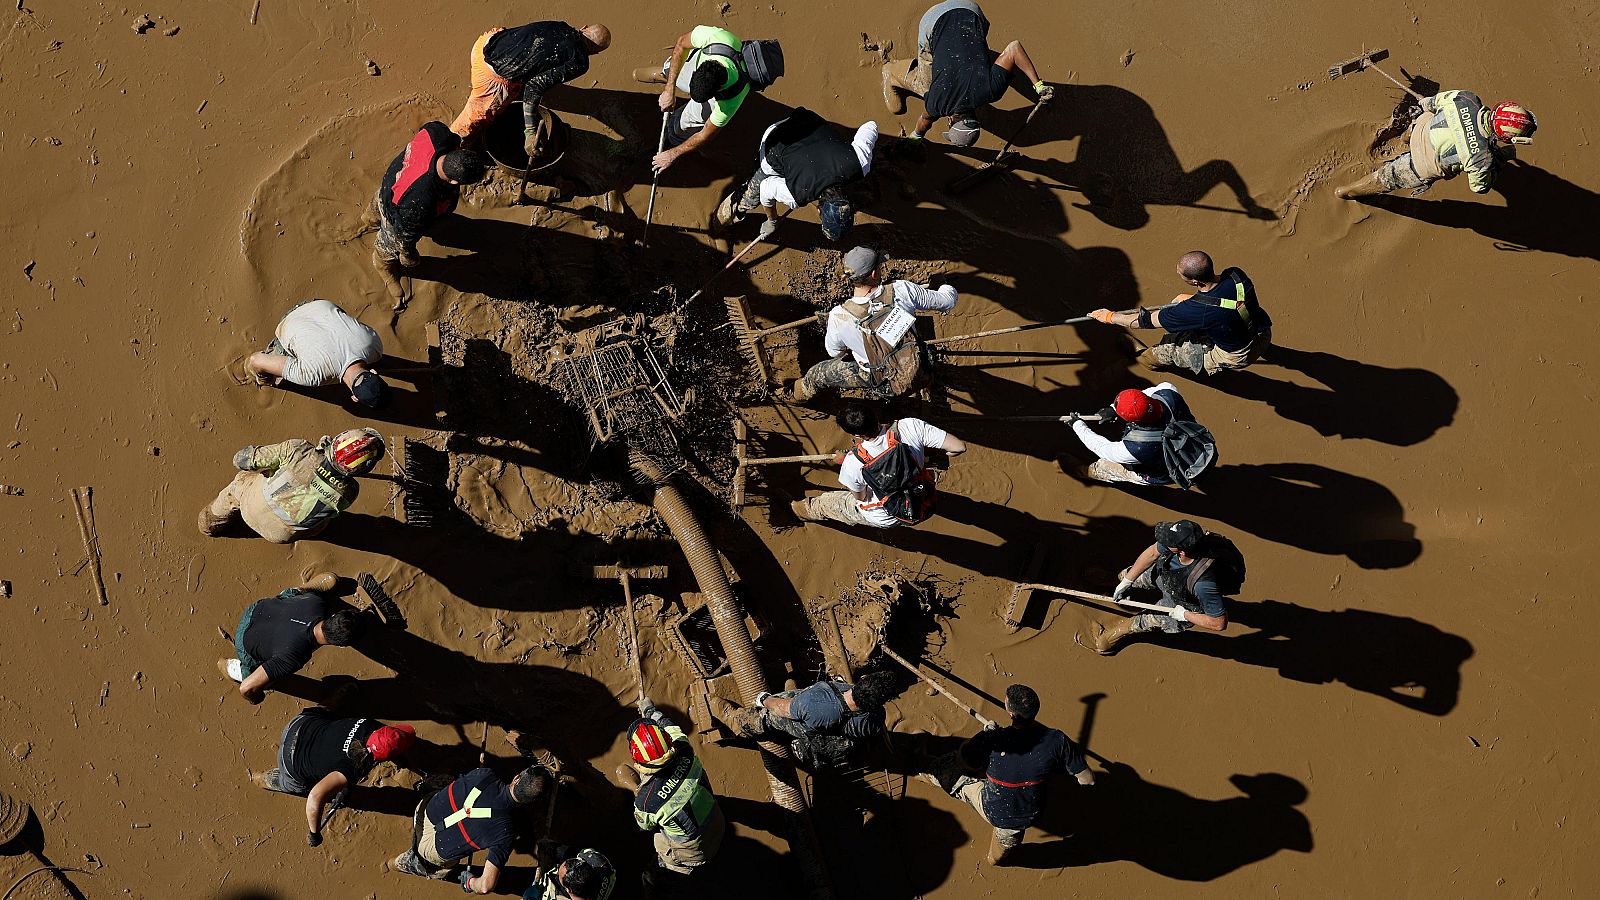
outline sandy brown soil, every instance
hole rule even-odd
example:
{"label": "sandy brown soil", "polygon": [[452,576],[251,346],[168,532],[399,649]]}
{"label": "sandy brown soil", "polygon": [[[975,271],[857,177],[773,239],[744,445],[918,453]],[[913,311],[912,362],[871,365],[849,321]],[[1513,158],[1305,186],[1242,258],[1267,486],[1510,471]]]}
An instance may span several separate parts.
{"label": "sandy brown soil", "polygon": [[[882,243],[904,273],[949,275],[964,296],[943,335],[1164,300],[1179,290],[1172,261],[1196,245],[1249,270],[1277,323],[1273,359],[1233,378],[1181,386],[1222,443],[1224,461],[1201,495],[1088,488],[1060,471],[1066,428],[965,423],[954,429],[975,447],[948,472],[944,518],[888,536],[791,525],[783,493],[832,483],[826,470],[774,471],[740,521],[716,509],[727,462],[705,457],[696,496],[769,639],[769,667],[809,678],[823,654],[808,642],[803,609],[851,592],[863,568],[919,573],[951,601],[924,650],[986,711],[1014,679],[1040,688],[1049,722],[1087,740],[1110,772],[1090,794],[1063,783],[1015,869],[983,868],[986,834],[968,810],[919,782],[897,803],[819,812],[840,897],[1583,897],[1596,882],[1594,653],[1574,571],[1594,522],[1592,334],[1600,187],[1587,128],[1600,112],[1600,14],[1588,2],[1070,5],[990,0],[994,46],[1022,36],[1060,98],[1024,139],[1018,170],[954,200],[937,188],[996,149],[903,148],[879,99],[877,44],[909,45],[922,2],[488,4],[265,0],[253,26],[249,0],[142,7],[26,0],[0,15],[0,166],[10,182],[0,225],[0,476],[0,527],[14,537],[0,607],[0,787],[32,802],[43,851],[86,897],[373,898],[456,895],[384,870],[408,836],[409,776],[386,770],[309,850],[297,802],[250,786],[299,700],[279,693],[250,708],[216,675],[217,627],[311,569],[377,573],[412,622],[360,652],[323,650],[305,674],[358,676],[361,713],[415,723],[430,745],[424,768],[457,768],[473,756],[483,722],[529,730],[575,767],[556,832],[601,847],[624,867],[623,898],[649,855],[609,774],[632,697],[616,586],[568,576],[571,561],[667,563],[673,574],[639,602],[649,692],[676,711],[704,703],[666,624],[695,598],[685,563],[613,458],[585,453],[575,425],[517,375],[531,337],[649,308],[663,283],[687,293],[727,258],[703,231],[722,189],[747,173],[759,130],[797,104],[849,125],[875,117],[887,133],[858,237]],[[467,47],[484,27],[542,17],[608,21],[617,40],[581,83],[547,98],[594,148],[634,148],[654,141],[653,96],[627,79],[691,23],[722,18],[740,35],[783,38],[791,74],[747,108],[704,160],[681,163],[664,179],[650,251],[624,246],[650,188],[630,169],[621,208],[585,196],[550,206],[509,207],[507,185],[480,189],[433,242],[410,308],[393,318],[356,222],[384,166],[422,120],[451,117],[464,92]],[[235,448],[348,428],[356,417],[333,396],[242,385],[237,367],[294,301],[325,296],[379,328],[392,357],[425,361],[424,324],[442,319],[468,340],[463,371],[416,379],[379,427],[448,447],[461,516],[432,534],[397,525],[377,481],[326,538],[290,547],[196,535],[193,515],[226,481]],[[1147,541],[1153,521],[1190,515],[1236,538],[1251,570],[1228,633],[1137,645],[1104,660],[1072,644],[1091,611],[1057,603],[1009,635],[996,615],[1037,543],[1049,548],[1041,579],[1102,590]],[[1331,186],[1360,173],[1399,93],[1373,74],[1327,83],[1324,69],[1365,46],[1388,46],[1394,70],[1526,104],[1542,117],[1538,141],[1487,198],[1452,183],[1382,208],[1337,203]],[[998,414],[1086,412],[1146,378],[1107,329],[1033,331],[945,373],[952,411]],[[756,757],[700,741],[736,831],[722,855],[765,896],[796,891]],[[709,298],[744,292],[763,319],[789,322],[839,293],[808,212]],[[845,446],[827,418],[771,409],[749,413],[771,450],[799,454]],[[912,688],[890,710],[897,730],[969,735],[974,725],[946,702]],[[92,485],[110,603],[96,603],[68,490]],[[1014,94],[985,120],[1003,135],[1024,115]],[[520,888],[532,860],[519,852],[507,881]],[[797,338],[801,363],[817,356],[815,331]],[[716,399],[696,426],[715,444]]]}

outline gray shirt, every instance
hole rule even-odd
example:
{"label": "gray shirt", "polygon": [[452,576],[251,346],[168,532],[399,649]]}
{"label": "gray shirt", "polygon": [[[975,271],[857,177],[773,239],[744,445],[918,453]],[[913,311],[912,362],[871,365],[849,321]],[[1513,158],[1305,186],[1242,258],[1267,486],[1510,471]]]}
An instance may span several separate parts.
{"label": "gray shirt", "polygon": [[316,387],[337,383],[351,363],[362,362],[372,366],[384,356],[381,341],[374,330],[350,316],[330,301],[318,299],[304,303],[292,310],[278,325],[275,335],[289,357],[284,369],[284,378],[291,383],[307,387]]}

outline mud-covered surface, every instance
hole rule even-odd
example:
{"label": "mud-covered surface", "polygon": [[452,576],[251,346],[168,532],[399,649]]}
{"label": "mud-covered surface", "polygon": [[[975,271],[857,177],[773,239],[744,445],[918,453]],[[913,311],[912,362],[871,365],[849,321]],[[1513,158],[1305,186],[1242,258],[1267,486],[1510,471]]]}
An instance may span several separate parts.
{"label": "mud-covered surface", "polygon": [[[0,855],[0,892],[25,875],[11,898],[64,896],[66,878],[79,896],[274,898],[455,896],[459,889],[387,871],[408,840],[416,779],[470,768],[486,735],[491,766],[517,768],[508,728],[567,767],[554,834],[604,850],[624,871],[617,898],[633,897],[650,852],[612,778],[635,697],[622,588],[593,567],[666,565],[667,577],[633,584],[646,692],[692,730],[733,827],[705,896],[802,895],[758,759],[708,722],[708,696],[737,697],[729,676],[702,683],[680,625],[706,602],[618,441],[602,446],[551,376],[550,346],[616,319],[670,322],[672,386],[691,395],[675,427],[686,493],[739,582],[770,683],[892,663],[873,651],[881,639],[993,719],[1008,683],[1038,687],[1046,721],[1085,741],[1101,779],[1087,791],[1063,779],[1012,868],[984,867],[987,833],[969,809],[883,760],[808,787],[837,897],[1579,897],[1595,882],[1594,661],[1579,574],[1594,499],[1592,342],[1600,196],[1586,125],[1600,114],[1594,56],[1600,11],[1572,0],[1530,6],[1354,0],[1326,7],[1221,3],[1086,8],[990,0],[991,46],[1021,37],[1058,94],[1018,142],[1013,167],[954,197],[941,186],[989,159],[1026,114],[1017,94],[980,116],[989,134],[970,152],[899,140],[921,107],[891,117],[879,97],[879,63],[910,48],[923,3],[856,4],[558,3],[533,10],[426,2],[247,0],[141,8],[29,0],[0,14],[0,159],[9,175],[0,238],[0,484],[0,527],[13,536],[0,590],[0,789],[32,804],[29,831]],[[1250,371],[1177,385],[1221,443],[1223,465],[1191,494],[1085,486],[1062,468],[1083,456],[1065,427],[980,418],[1096,411],[1120,389],[1153,384],[1123,335],[1097,325],[1042,329],[947,348],[926,392],[901,408],[944,423],[974,448],[943,472],[941,516],[919,528],[869,534],[794,521],[788,501],[835,484],[829,467],[775,466],[752,474],[743,515],[731,512],[734,415],[764,456],[845,450],[830,409],[768,404],[722,301],[744,295],[758,327],[812,316],[847,292],[837,257],[805,210],[688,304],[754,230],[711,233],[715,204],[750,172],[761,130],[801,104],[849,128],[874,117],[884,133],[855,236],[885,249],[893,275],[955,284],[961,304],[922,326],[944,336],[1163,302],[1181,289],[1172,263],[1196,246],[1248,271],[1275,320],[1273,353]],[[483,29],[536,17],[608,22],[617,37],[585,77],[546,98],[573,131],[566,158],[529,179],[501,170],[424,241],[408,304],[398,313],[372,269],[359,215],[388,163],[423,121],[452,118],[465,92],[466,50]],[[292,547],[196,534],[194,513],[226,483],[239,446],[333,433],[359,423],[433,449],[439,491],[408,499],[377,478],[332,529]],[[1014,632],[1000,620],[1017,578],[1105,593],[1161,520],[1183,515],[1233,537],[1250,562],[1228,632],[1139,641],[1104,659],[1075,644],[1112,614],[1039,594]],[[1326,81],[1327,67],[1378,43],[1417,84],[1517,99],[1540,115],[1538,139],[1483,197],[1457,183],[1357,206],[1330,193],[1398,149],[1399,91],[1371,72]],[[658,119],[654,89],[629,78],[696,21],[784,41],[789,74],[746,106],[701,159],[684,159],[662,178],[648,244],[640,247]],[[407,616],[351,649],[329,648],[261,706],[247,706],[213,667],[243,606],[326,569],[352,604],[359,572],[373,573]],[[351,712],[416,725],[423,740],[403,768],[380,766],[309,849],[301,802],[254,787],[288,718],[352,677]],[[374,422],[332,392],[255,388],[241,370],[289,306],[329,298],[381,332],[397,401]],[[940,753],[977,729],[968,715],[898,670],[907,689],[888,711],[901,750]],[[772,370],[785,381],[821,357],[819,327],[769,337]],[[70,490],[89,485],[108,604],[98,602]],[[530,817],[504,883],[514,893],[528,882],[542,810]],[[401,522],[422,503],[432,526]]]}

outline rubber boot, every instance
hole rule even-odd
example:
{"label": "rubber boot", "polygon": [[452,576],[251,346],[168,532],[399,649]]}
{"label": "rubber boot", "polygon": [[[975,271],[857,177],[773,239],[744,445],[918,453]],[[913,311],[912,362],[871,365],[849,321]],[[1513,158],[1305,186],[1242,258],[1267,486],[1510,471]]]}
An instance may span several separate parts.
{"label": "rubber boot", "polygon": [[211,512],[211,508],[207,506],[200,510],[198,518],[198,527],[201,534],[210,537],[214,537],[223,533],[233,519],[233,515],[219,516]]}
{"label": "rubber boot", "polygon": [[998,834],[992,831],[988,854],[986,858],[986,862],[995,866],[1000,866],[1005,865],[1005,858],[1009,853],[1011,848],[1005,848],[1000,844]]}
{"label": "rubber boot", "polygon": [[1379,173],[1376,171],[1359,180],[1335,189],[1335,196],[1340,199],[1349,200],[1365,196],[1385,194],[1390,191],[1381,183]]}
{"label": "rubber boot", "polygon": [[231,681],[239,683],[241,679],[237,678],[234,673],[240,666],[237,658],[221,658],[216,661],[216,666],[219,672]]}
{"label": "rubber boot", "polygon": [[882,67],[882,93],[885,105],[889,112],[894,115],[899,115],[904,113],[906,109],[906,102],[905,95],[897,88],[892,85],[890,73],[889,64],[885,63]]}
{"label": "rubber boot", "polygon": [[1103,656],[1110,656],[1115,653],[1122,641],[1138,631],[1136,627],[1136,617],[1120,619],[1108,627],[1100,627],[1091,644],[1086,646]]}
{"label": "rubber boot", "polygon": [[807,501],[803,500],[791,501],[790,508],[794,515],[803,523],[805,522],[818,521],[810,515]]}
{"label": "rubber boot", "polygon": [[788,401],[795,403],[806,403],[816,396],[817,390],[809,385],[804,378],[799,378],[792,383],[788,393]]}
{"label": "rubber boot", "polygon": [[625,763],[617,766],[615,770],[615,774],[619,782],[623,787],[632,792],[637,792],[641,786],[640,777],[633,767]]}
{"label": "rubber boot", "polygon": [[723,227],[728,227],[740,220],[743,216],[738,207],[739,191],[735,190],[727,195],[716,210],[716,222]]}
{"label": "rubber boot", "polygon": [[334,590],[338,582],[338,576],[329,572],[323,572],[308,577],[298,588],[299,590],[320,593],[326,593]]}
{"label": "rubber boot", "polygon": [[650,84],[666,84],[666,76],[659,67],[640,67],[633,70],[633,77],[636,82]]}
{"label": "rubber boot", "polygon": [[398,270],[398,266],[386,260],[375,251],[371,258],[371,263],[383,282],[387,293],[397,306],[402,306],[410,301],[401,279],[401,274]]}

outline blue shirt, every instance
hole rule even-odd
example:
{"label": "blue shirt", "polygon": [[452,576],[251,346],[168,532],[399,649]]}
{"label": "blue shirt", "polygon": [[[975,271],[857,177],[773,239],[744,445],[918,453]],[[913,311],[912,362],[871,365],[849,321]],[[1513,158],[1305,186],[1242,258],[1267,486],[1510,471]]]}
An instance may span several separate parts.
{"label": "blue shirt", "polygon": [[[1229,267],[1221,274],[1217,286],[1208,291],[1197,292],[1193,298],[1161,307],[1159,313],[1161,327],[1169,333],[1200,332],[1214,345],[1223,351],[1236,352],[1247,347],[1256,334],[1271,327],[1271,319],[1257,301],[1253,284],[1245,273],[1237,267]],[[1224,301],[1238,304],[1246,313],[1219,305]]]}
{"label": "blue shirt", "polygon": [[850,684],[819,682],[796,693],[791,699],[789,717],[798,722],[809,732],[846,735],[852,737],[864,737],[880,732],[883,728],[884,716],[881,710],[874,713],[852,711],[846,705],[840,693],[851,689]]}

